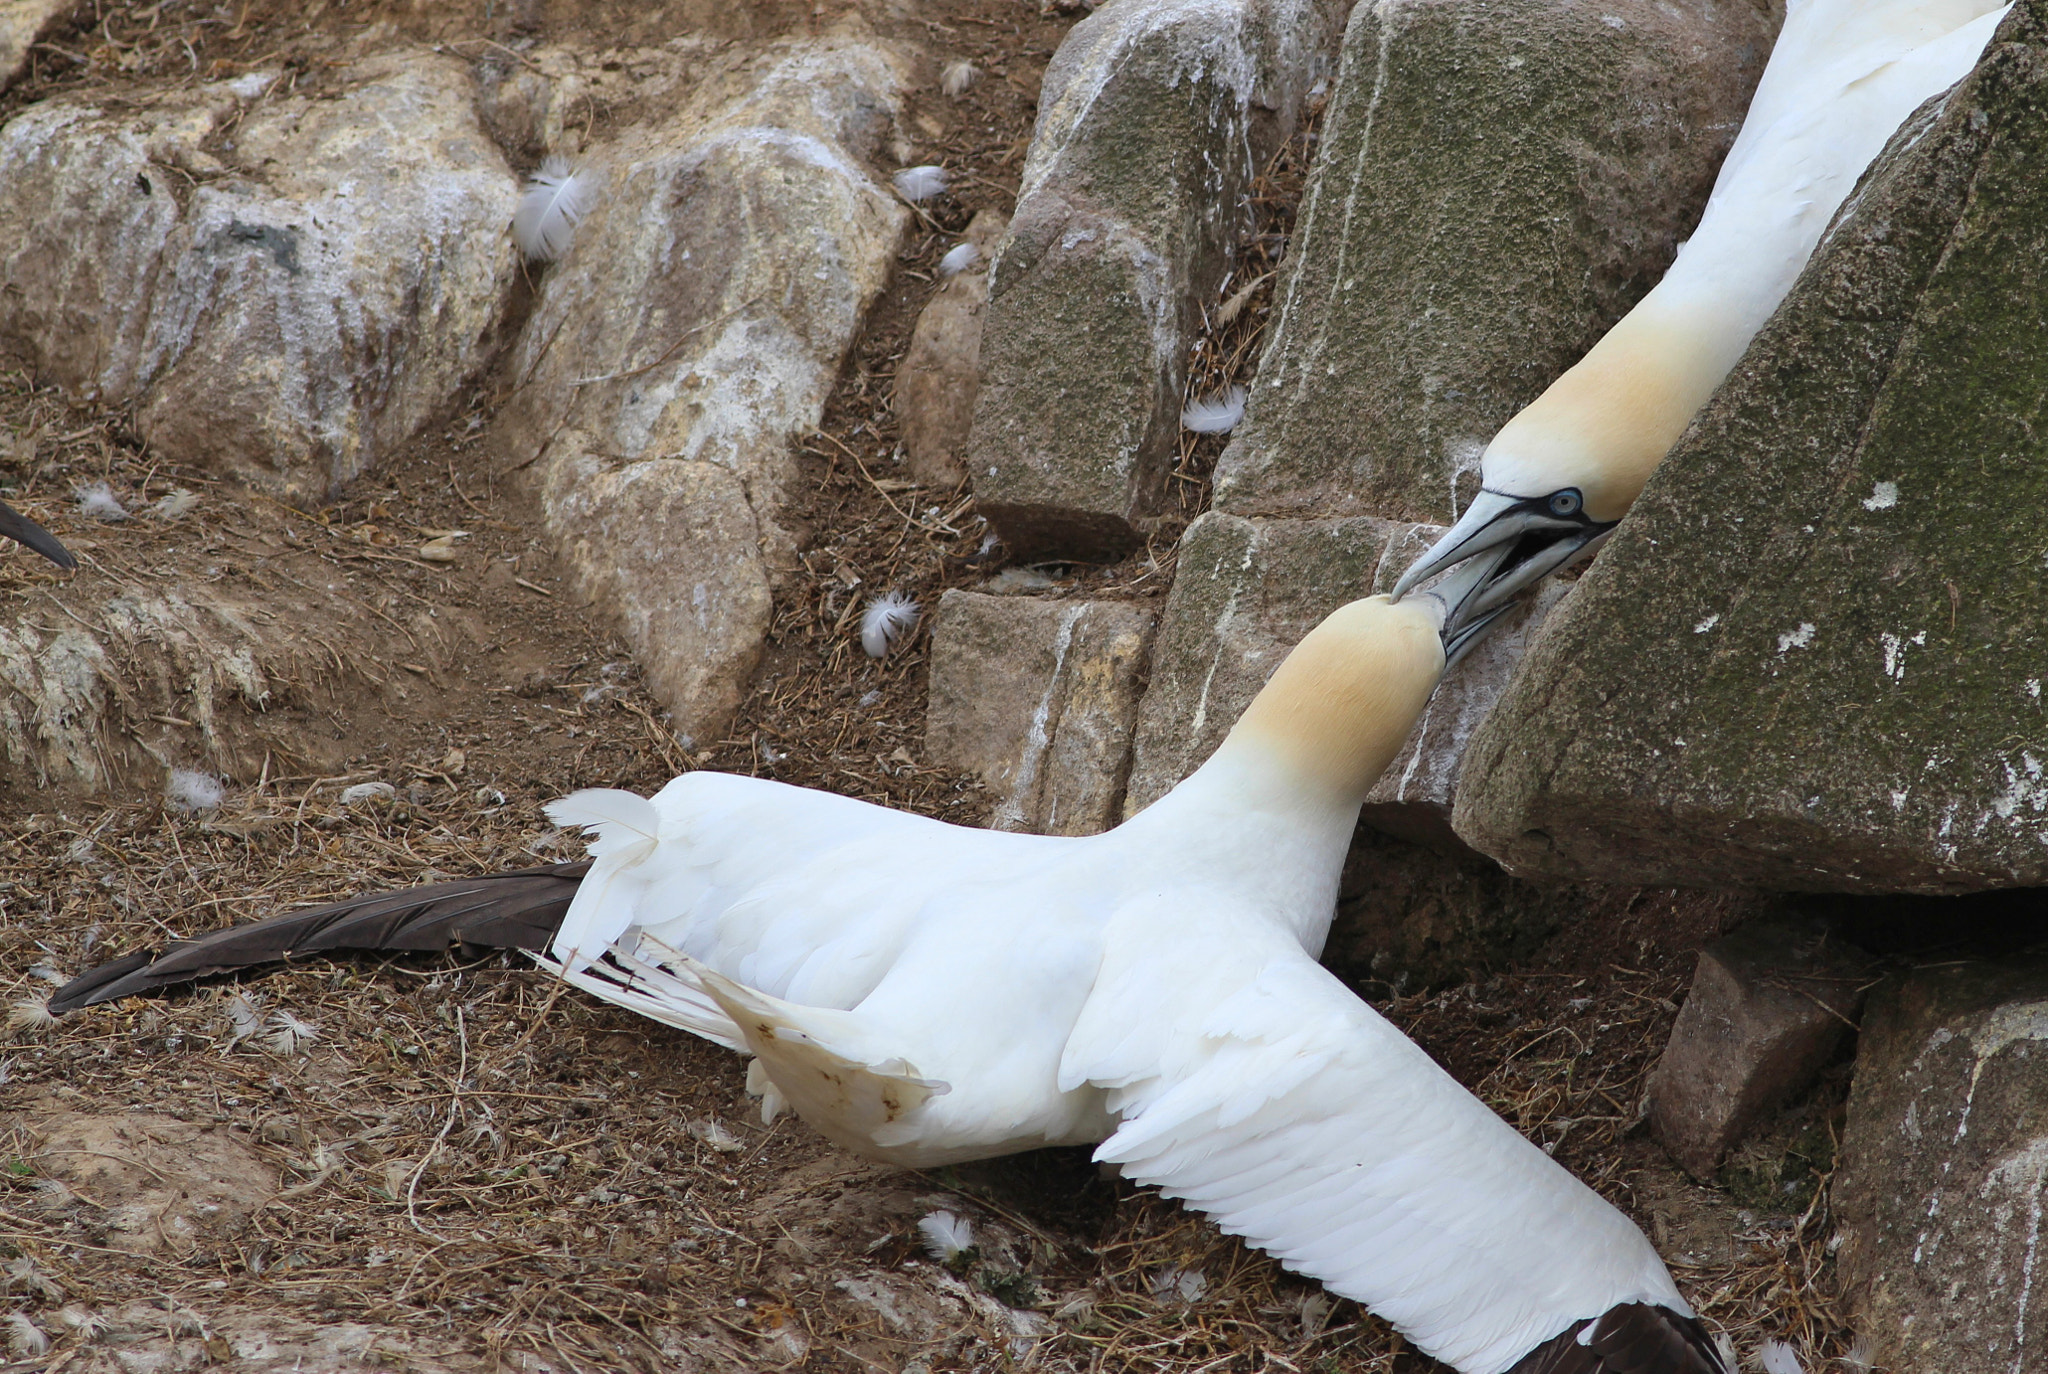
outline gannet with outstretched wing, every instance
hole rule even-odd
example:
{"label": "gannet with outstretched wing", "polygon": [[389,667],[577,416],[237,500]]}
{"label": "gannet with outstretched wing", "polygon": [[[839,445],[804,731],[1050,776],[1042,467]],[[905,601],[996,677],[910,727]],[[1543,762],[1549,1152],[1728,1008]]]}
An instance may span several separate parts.
{"label": "gannet with outstretched wing", "polygon": [[540,960],[598,996],[755,1056],[749,1084],[855,1153],[917,1168],[1056,1144],[1100,1142],[1096,1157],[1206,1212],[1227,1230],[1391,1320],[1417,1347],[1470,1374],[1729,1374],[1650,1244],[1622,1214],[1507,1125],[1317,963],[1362,798],[1407,737],[1447,662],[1477,632],[1456,603],[1494,573],[1505,549],[1399,606],[1377,597],[1334,612],[1286,659],[1213,756],[1162,800],[1106,835],[1072,839],[978,831],[767,780],[705,772],[682,775],[651,799],[607,789],[576,793],[550,808],[557,821],[593,832],[589,871],[541,870],[300,912],[173,948],[157,966],[134,957],[77,979],[52,1001],[58,1011],[295,950],[363,944],[415,948],[454,938],[551,946]]}
{"label": "gannet with outstretched wing", "polygon": [[1790,0],[1786,20],[1702,219],[1661,282],[1578,362],[1498,432],[1481,457],[1482,489],[1464,515],[1399,579],[1395,599],[1431,576],[1490,547],[1529,537],[1543,548],[1512,563],[1474,605],[1494,606],[1591,549],[1626,513],[1661,460],[1789,291],[1842,202],[1894,132],[1917,107],[1970,72],[2009,6],[1986,0]]}

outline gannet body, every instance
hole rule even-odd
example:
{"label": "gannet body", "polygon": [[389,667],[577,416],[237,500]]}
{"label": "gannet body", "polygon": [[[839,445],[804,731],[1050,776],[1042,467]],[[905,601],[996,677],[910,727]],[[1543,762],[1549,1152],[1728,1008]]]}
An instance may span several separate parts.
{"label": "gannet body", "polygon": [[1783,28],[1697,228],[1661,281],[1574,366],[1501,428],[1481,456],[1481,491],[1462,518],[1399,580],[1395,598],[1439,571],[1487,548],[1531,535],[1548,543],[1507,566],[1476,605],[1496,605],[1590,550],[1629,509],[1651,474],[1784,298],[1858,179],[1914,109],[1970,72],[2009,7],[1983,0],[1791,0]]}
{"label": "gannet body", "polygon": [[[296,949],[377,942],[415,948],[426,942],[410,911],[478,940],[493,920],[516,935],[560,921],[539,960],[602,998],[755,1056],[749,1079],[770,1114],[789,1106],[831,1140],[868,1157],[921,1167],[1050,1145],[1099,1142],[1096,1157],[1214,1217],[1222,1227],[1392,1321],[1417,1347],[1471,1374],[1728,1374],[1649,1242],[1622,1214],[1507,1125],[1318,963],[1361,800],[1405,740],[1443,669],[1469,633],[1445,587],[1479,588],[1498,560],[1479,559],[1430,592],[1395,606],[1384,597],[1351,603],[1325,620],[1290,654],[1209,761],[1153,806],[1107,834],[1072,839],[971,830],[773,781],[698,771],[675,779],[651,799],[604,789],[571,794],[550,813],[593,834],[588,872],[537,872],[343,904],[209,936],[164,956],[168,978],[130,958],[64,988],[51,1003],[62,1010],[219,968]],[[492,880],[511,894],[493,911]]]}

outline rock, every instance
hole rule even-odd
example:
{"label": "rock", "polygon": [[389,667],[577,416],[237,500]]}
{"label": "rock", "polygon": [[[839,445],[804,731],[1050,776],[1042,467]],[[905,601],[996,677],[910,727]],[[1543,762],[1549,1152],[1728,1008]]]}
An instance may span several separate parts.
{"label": "rock", "polygon": [[132,1110],[112,1116],[75,1111],[42,1115],[28,1123],[38,1142],[32,1157],[36,1173],[75,1192],[53,1194],[45,1206],[75,1207],[82,1201],[106,1232],[104,1243],[118,1249],[148,1253],[168,1248],[175,1253],[189,1251],[203,1238],[228,1239],[243,1220],[277,1191],[274,1171],[231,1133],[148,1112]]}
{"label": "rock", "polygon": [[2039,1280],[2042,1221],[2048,1186],[2048,962],[2037,959],[1927,967],[1874,994],[1864,1024],[1833,1199],[1846,1237],[1839,1256],[1841,1281],[1859,1332],[1874,1340],[1874,1364],[1897,1374],[2003,1374],[2041,1368],[2048,1343],[2048,1285]]}
{"label": "rock", "polygon": [[1504,6],[1493,0],[1389,0],[1352,9],[1339,72],[1247,415],[1215,471],[1215,508],[1235,513],[1323,517],[1360,514],[1448,523],[1476,488],[1478,455],[1493,432],[1578,358],[1658,280],[1697,218],[1767,59],[1776,27],[1771,7],[1748,0],[1629,0],[1593,5],[1554,0]]}
{"label": "rock", "polygon": [[934,626],[925,748],[934,763],[978,773],[1001,797],[991,822],[992,828],[1069,835],[1093,834],[1116,825],[1130,761],[1131,739],[1155,617],[1150,607],[1128,602],[1039,600],[952,590],[941,597]]}
{"label": "rock", "polygon": [[955,487],[967,479],[965,453],[979,379],[977,366],[988,288],[986,265],[1009,221],[998,212],[985,210],[976,214],[961,242],[973,247],[978,255],[974,264],[953,274],[932,297],[920,315],[907,352],[896,374],[894,404],[899,418],[909,476],[926,486]]}
{"label": "rock", "polygon": [[1245,224],[1244,198],[1259,165],[1291,133],[1308,93],[1327,69],[1345,6],[1333,0],[1124,0],[1075,25],[1045,73],[1036,128],[1012,224],[993,268],[969,458],[980,509],[1018,556],[1114,557],[1139,542],[1138,525],[1161,509],[1200,301],[1211,298],[1227,267],[1227,252]]}
{"label": "rock", "polygon": [[[1175,579],[1162,620],[1149,688],[1141,709],[1126,815],[1143,808],[1204,762],[1295,643],[1328,613],[1350,600],[1384,590],[1441,531],[1435,526],[1397,524],[1361,516],[1332,520],[1255,520],[1211,512],[1191,525],[1181,541]],[[1528,634],[1565,590],[1561,585],[1507,621],[1450,672],[1408,743],[1368,798],[1363,817],[1375,826],[1423,843],[1459,848],[1448,822],[1465,740],[1505,684]]]}
{"label": "rock", "polygon": [[550,267],[514,357],[520,387],[499,419],[498,440],[539,489],[546,530],[559,544],[578,589],[616,618],[682,735],[714,739],[741,699],[767,628],[773,578],[794,560],[794,540],[777,521],[792,469],[791,438],[815,428],[852,336],[887,279],[908,213],[869,169],[894,132],[907,63],[891,49],[844,36],[780,44],[734,58],[727,72],[591,153],[605,190],[564,259]]}
{"label": "rock", "polygon": [[504,231],[516,190],[507,166],[476,120],[474,86],[465,64],[426,52],[403,52],[365,60],[333,73],[331,88],[272,96],[262,73],[104,108],[72,96],[30,106],[0,129],[0,175],[10,188],[0,219],[0,336],[25,352],[39,375],[84,401],[133,410],[138,433],[166,460],[219,471],[316,505],[433,419],[493,354],[517,265]]}
{"label": "rock", "polygon": [[1974,75],[1908,122],[1855,191],[1788,299],[1655,476],[1634,511],[1539,639],[1474,743],[1454,822],[1462,836],[1515,871],[1615,881],[1843,891],[1955,891],[2048,883],[2048,587],[2038,555],[2041,510],[2048,507],[2048,317],[2048,118],[2048,22],[2037,2],[2015,8]]}
{"label": "rock", "polygon": [[1869,958],[1835,941],[1816,923],[1765,920],[1748,925],[1701,951],[1691,989],[1649,1082],[1652,1127],[1665,1149],[1695,1178],[1709,1183],[1724,1156],[1766,1115],[1810,1085],[1852,1027],[1872,964]]}
{"label": "rock", "polygon": [[81,7],[82,0],[0,0],[0,92],[11,87],[28,65],[31,47],[53,28]]}

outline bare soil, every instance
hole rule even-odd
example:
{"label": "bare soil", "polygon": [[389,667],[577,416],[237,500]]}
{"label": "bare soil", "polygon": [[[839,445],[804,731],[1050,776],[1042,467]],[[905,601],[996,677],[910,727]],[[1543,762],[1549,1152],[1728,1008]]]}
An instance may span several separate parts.
{"label": "bare soil", "polygon": [[[0,861],[0,992],[25,1002],[0,1057],[0,1314],[25,1318],[54,1342],[46,1354],[15,1324],[16,1369],[242,1368],[963,1370],[980,1368],[1417,1371],[1433,1367],[1350,1302],[1336,1302],[1156,1195],[1100,1178],[1082,1151],[1054,1151],[922,1175],[869,1165],[827,1146],[795,1120],[759,1127],[735,1056],[565,991],[513,959],[327,964],[38,1025],[32,1009],[52,980],[131,948],[358,892],[574,855],[539,804],[581,785],[653,788],[687,766],[760,773],[974,824],[989,806],[977,783],[920,761],[926,643],[871,661],[852,638],[861,599],[886,587],[930,599],[995,571],[969,493],[919,490],[896,476],[890,381],[943,253],[978,208],[1011,209],[1044,63],[1076,17],[1020,0],[872,0],[869,22],[985,72],[963,100],[925,91],[910,110],[932,157],[966,174],[925,213],[801,461],[802,570],[785,585],[755,687],[727,738],[684,748],[601,617],[572,598],[526,500],[489,446],[495,375],[398,459],[321,510],[294,510],[200,472],[168,470],[132,443],[120,416],[75,410],[17,367],[0,379],[7,499],[56,529],[86,565],[67,576],[20,550],[0,551],[0,601],[9,620],[79,618],[119,593],[203,582],[253,599],[291,597],[333,656],[282,687],[213,811],[186,812],[164,800],[162,764],[197,738],[174,711],[117,758],[111,795],[70,798],[9,777]],[[1825,1158],[1785,1194],[1779,1166],[1827,1135],[1842,1096],[1838,1079],[1791,1112],[1751,1169],[1762,1203],[1687,1183],[1640,1132],[1642,1079],[1664,1040],[1697,945],[1717,933],[1724,907],[1613,901],[1486,979],[1402,998],[1381,982],[1364,990],[1466,1083],[1653,1230],[1698,1305],[1741,1335],[1793,1334],[1811,1356],[1843,1353],[1846,1335],[1827,1297]],[[512,0],[107,4],[52,38],[0,112],[67,90],[121,92],[283,63],[313,74],[340,53],[425,40],[477,57],[537,38],[607,48],[697,31],[745,41],[822,24],[842,3]],[[1307,136],[1279,157],[1258,192],[1257,220],[1191,369],[1204,395],[1247,375],[1310,149]],[[1199,512],[1220,440],[1200,439],[1180,455],[1180,510],[1148,550],[1113,568],[1049,567],[1058,594],[1162,596],[1179,523]],[[90,523],[70,494],[99,481],[133,511],[185,487],[198,504],[178,519]],[[916,1223],[938,1208],[972,1219],[977,1247],[946,1265],[925,1252]],[[421,558],[422,542],[465,529],[453,564]],[[344,788],[388,781],[392,796],[343,804]]]}

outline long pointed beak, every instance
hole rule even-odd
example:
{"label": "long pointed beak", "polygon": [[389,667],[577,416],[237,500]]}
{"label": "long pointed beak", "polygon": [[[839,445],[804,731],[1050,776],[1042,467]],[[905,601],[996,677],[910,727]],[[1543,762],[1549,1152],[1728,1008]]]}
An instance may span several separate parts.
{"label": "long pointed beak", "polygon": [[1523,591],[1556,572],[1591,555],[1614,529],[1613,524],[1583,528],[1561,535],[1515,561],[1511,558],[1498,568],[1493,578],[1473,596],[1467,614],[1469,618],[1495,608],[1503,608]]}
{"label": "long pointed beak", "polygon": [[1529,509],[1524,499],[1482,489],[1460,520],[1400,577],[1390,596],[1396,603],[1417,585],[1449,567],[1499,545],[1513,542],[1534,528],[1557,527],[1563,523]]}
{"label": "long pointed beak", "polygon": [[1446,670],[1462,657],[1509,607],[1486,600],[1493,579],[1515,548],[1510,544],[1499,544],[1481,551],[1422,595],[1439,603],[1442,609],[1439,633],[1445,650]]}

